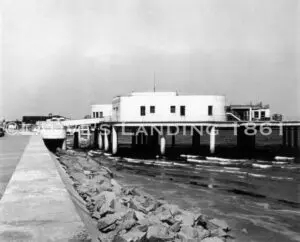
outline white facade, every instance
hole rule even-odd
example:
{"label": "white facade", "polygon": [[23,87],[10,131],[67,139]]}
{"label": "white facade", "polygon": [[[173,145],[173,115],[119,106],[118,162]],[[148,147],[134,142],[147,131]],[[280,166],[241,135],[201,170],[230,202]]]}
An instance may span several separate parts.
{"label": "white facade", "polygon": [[112,104],[96,104],[91,106],[91,118],[97,118],[110,119],[110,118],[112,115]]}
{"label": "white facade", "polygon": [[113,99],[112,121],[123,122],[178,122],[217,121],[226,121],[225,106],[225,96],[207,95],[179,95],[175,92],[144,92],[142,93],[132,93],[126,96],[120,96]]}

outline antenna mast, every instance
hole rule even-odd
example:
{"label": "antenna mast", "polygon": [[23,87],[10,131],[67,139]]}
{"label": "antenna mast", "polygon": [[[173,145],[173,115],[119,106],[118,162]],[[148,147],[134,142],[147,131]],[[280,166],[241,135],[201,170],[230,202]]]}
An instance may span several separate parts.
{"label": "antenna mast", "polygon": [[156,84],[155,71],[154,74],[154,92],[156,92]]}

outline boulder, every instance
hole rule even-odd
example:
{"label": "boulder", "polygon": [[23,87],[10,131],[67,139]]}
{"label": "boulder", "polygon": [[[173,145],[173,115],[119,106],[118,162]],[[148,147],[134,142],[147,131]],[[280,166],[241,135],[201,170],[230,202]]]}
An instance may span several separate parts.
{"label": "boulder", "polygon": [[174,235],[169,233],[168,228],[162,225],[156,224],[157,225],[153,225],[149,227],[148,228],[146,236],[147,240],[147,241],[152,242],[159,242],[170,241],[174,241],[175,236]]}
{"label": "boulder", "polygon": [[214,219],[209,220],[209,223],[214,225],[224,230],[225,231],[229,231],[229,227],[227,223],[223,220],[218,219],[214,218]]}
{"label": "boulder", "polygon": [[203,228],[207,228],[207,222],[208,220],[206,216],[202,214],[199,214],[195,216],[195,225],[198,226],[202,226]]}
{"label": "boulder", "polygon": [[168,210],[169,210],[172,215],[175,216],[181,214],[182,214],[182,210],[176,205],[170,204],[163,204],[162,207],[163,207]]}
{"label": "boulder", "polygon": [[211,230],[211,236],[220,237],[224,237],[228,236],[227,232],[226,232],[222,229],[220,228],[215,229]]}
{"label": "boulder", "polygon": [[130,202],[132,198],[132,196],[126,195],[127,196],[122,196],[120,200],[120,201],[124,206],[129,207],[130,206]]}
{"label": "boulder", "polygon": [[101,217],[108,213],[112,213],[120,208],[121,205],[120,204],[118,200],[117,202],[116,196],[113,192],[105,191],[98,194],[100,195],[94,198],[95,200],[96,198],[95,205],[95,210],[99,212]]}
{"label": "boulder", "polygon": [[206,238],[200,241],[203,242],[224,242],[224,239],[222,239],[218,237],[210,237]]}
{"label": "boulder", "polygon": [[148,229],[148,225],[138,225],[134,228],[142,232],[145,232],[146,233]]}
{"label": "boulder", "polygon": [[101,218],[101,214],[99,212],[95,211],[92,213],[92,218],[97,219],[95,220],[99,220]]}
{"label": "boulder", "polygon": [[182,214],[179,214],[174,217],[175,221],[181,221],[182,223],[182,225],[192,226],[194,225],[194,221],[195,219],[193,213],[186,211],[182,211]]}
{"label": "boulder", "polygon": [[96,210],[99,211],[104,204],[106,203],[111,204],[112,201],[116,199],[116,197],[114,193],[113,192],[105,191],[103,192],[102,192],[96,196],[94,196],[92,197],[92,201],[94,202]]}
{"label": "boulder", "polygon": [[118,222],[118,230],[120,231],[124,230],[128,231],[129,230],[136,225],[137,222],[135,214],[135,211],[131,210],[130,210],[125,213],[125,214]]}
{"label": "boulder", "polygon": [[198,238],[198,234],[197,229],[190,226],[184,225],[182,226],[181,227],[180,232],[178,234],[179,238],[185,241],[193,239]]}
{"label": "boulder", "polygon": [[178,221],[174,223],[170,228],[171,231],[175,233],[179,232],[181,228],[181,221]]}
{"label": "boulder", "polygon": [[153,201],[152,204],[150,204],[147,208],[146,206],[146,210],[148,213],[153,211],[157,209],[160,205],[160,204],[155,201]]}
{"label": "boulder", "polygon": [[116,195],[120,195],[122,191],[122,187],[119,185],[115,179],[111,179],[110,182],[111,183],[113,192],[115,192]]}
{"label": "boulder", "polygon": [[114,192],[113,189],[113,187],[111,183],[108,179],[104,179],[106,180],[103,180],[99,183],[98,188],[98,192],[106,191],[110,191]]}
{"label": "boulder", "polygon": [[135,231],[131,231],[127,233],[120,235],[118,235],[111,241],[116,242],[139,242],[144,240],[146,234],[147,233],[136,230]]}
{"label": "boulder", "polygon": [[140,221],[144,219],[145,219],[145,214],[139,211],[135,211],[135,215],[137,220]]}
{"label": "boulder", "polygon": [[148,213],[146,209],[142,204],[141,201],[140,203],[136,197],[134,197],[130,200],[129,205],[129,207],[136,210],[140,211],[146,214]]}
{"label": "boulder", "polygon": [[157,216],[153,215],[147,217],[146,218],[139,221],[138,222],[139,224],[143,226],[144,225],[149,226],[159,224],[161,224],[161,222]]}
{"label": "boulder", "polygon": [[137,223],[135,219],[127,219],[129,220],[125,220],[124,222],[121,222],[118,228],[118,229],[122,230],[126,230],[127,231],[134,227],[136,224]]}
{"label": "boulder", "polygon": [[132,190],[133,192],[133,188],[127,187],[123,187],[122,190],[123,194],[127,196],[132,196],[133,194]]}
{"label": "boulder", "polygon": [[[116,213],[114,214],[110,214],[105,217],[98,220],[97,227],[101,232],[108,232],[116,228],[117,227],[113,225],[121,218],[121,214],[120,213]],[[111,229],[109,230],[106,228],[110,227]]]}
{"label": "boulder", "polygon": [[105,180],[109,182],[110,182],[110,179],[104,176],[106,175],[98,172],[97,173],[93,173],[93,178],[91,179],[95,182],[100,184]]}
{"label": "boulder", "polygon": [[101,232],[106,233],[110,232],[114,232],[116,235],[115,231],[117,227],[117,225],[118,224],[114,223],[110,225],[109,226],[102,229]]}
{"label": "boulder", "polygon": [[198,234],[197,238],[199,241],[199,239],[201,240],[210,236],[211,236],[211,234],[209,230],[205,229],[202,227],[196,227],[197,232]]}
{"label": "boulder", "polygon": [[106,172],[108,178],[113,178],[113,173],[109,168],[102,166],[100,166],[100,168],[101,170]]}
{"label": "boulder", "polygon": [[164,210],[164,211],[158,214],[157,213],[157,217],[158,217],[160,221],[167,223],[169,225],[173,225],[176,221],[173,217],[170,211],[171,210]]}

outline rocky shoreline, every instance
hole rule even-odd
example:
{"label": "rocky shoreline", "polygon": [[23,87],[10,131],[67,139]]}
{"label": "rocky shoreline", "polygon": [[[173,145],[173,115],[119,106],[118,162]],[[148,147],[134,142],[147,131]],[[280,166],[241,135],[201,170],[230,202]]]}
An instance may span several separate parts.
{"label": "rocky shoreline", "polygon": [[196,214],[186,210],[180,209],[177,205],[169,204],[163,200],[158,200],[138,188],[132,187],[123,187],[115,180],[113,172],[98,161],[96,161],[83,152],[78,152],[71,150],[63,151],[59,149],[57,153],[60,163],[72,180],[74,188],[86,203],[86,206],[97,227],[99,232],[98,241],[131,242],[179,241],[188,242],[196,241],[211,242],[231,241],[230,229],[225,221],[208,217],[200,213]]}

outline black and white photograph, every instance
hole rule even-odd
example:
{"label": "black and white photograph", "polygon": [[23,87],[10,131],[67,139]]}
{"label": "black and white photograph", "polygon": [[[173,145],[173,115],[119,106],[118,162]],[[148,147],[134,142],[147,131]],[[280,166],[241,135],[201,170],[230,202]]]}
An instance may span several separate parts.
{"label": "black and white photograph", "polygon": [[0,0],[0,242],[293,242],[300,241],[300,0]]}

